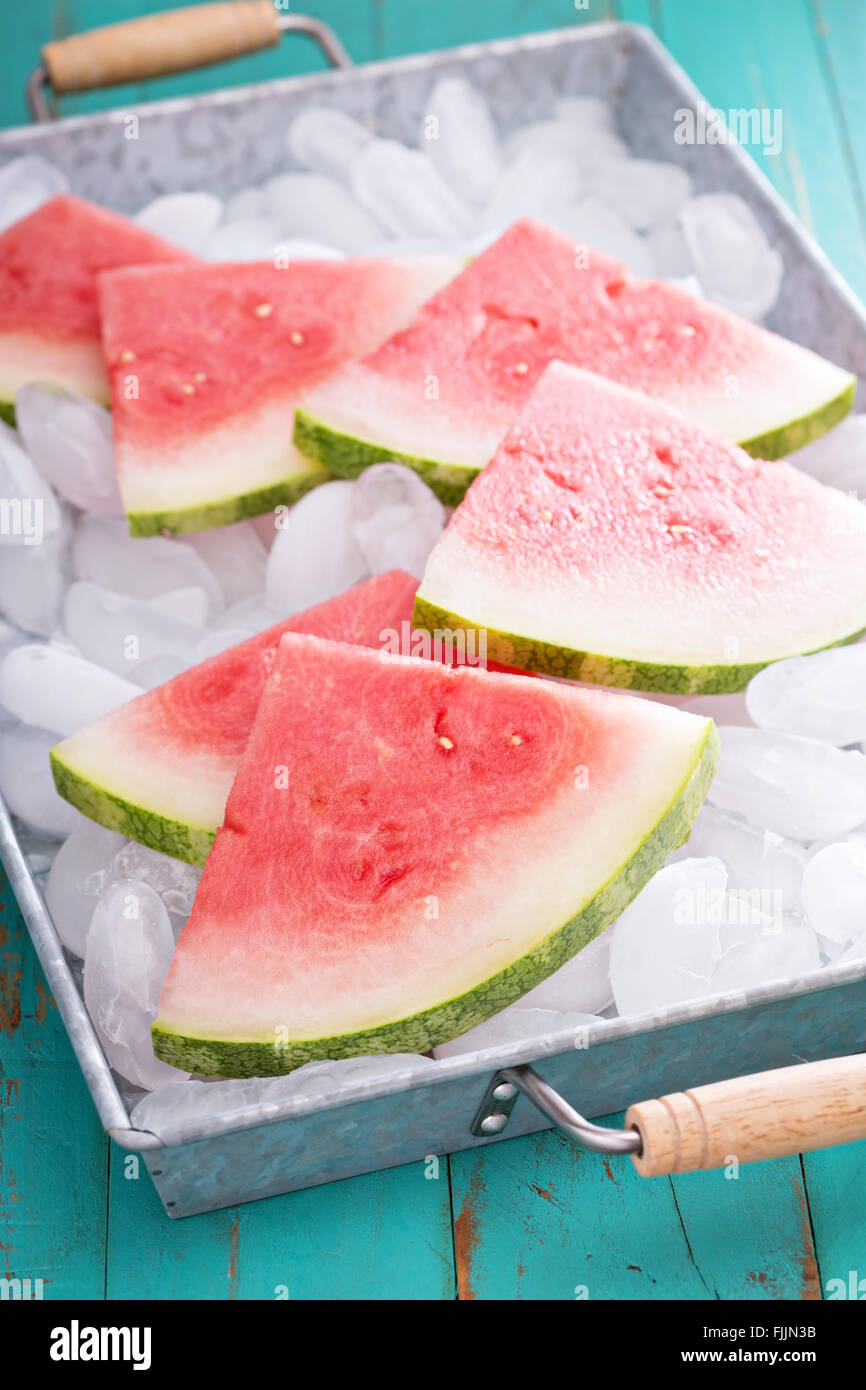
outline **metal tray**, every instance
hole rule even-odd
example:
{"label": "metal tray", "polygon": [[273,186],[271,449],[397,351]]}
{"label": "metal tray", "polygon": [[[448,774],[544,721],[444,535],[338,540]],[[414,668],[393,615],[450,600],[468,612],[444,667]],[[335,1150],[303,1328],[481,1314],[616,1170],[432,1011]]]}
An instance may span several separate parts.
{"label": "metal tray", "polygon": [[[166,1127],[158,1133],[136,1131],[84,1008],[73,968],[65,955],[8,813],[0,801],[0,854],[105,1129],[124,1148],[140,1150],[168,1215],[179,1218],[545,1128],[549,1121],[522,1095],[498,1136],[477,1137],[471,1128],[494,1074],[503,1067],[538,1061],[544,1078],[586,1115],[603,1115],[650,1096],[750,1072],[866,1050],[866,962],[826,968],[805,978],[596,1025],[576,1044],[569,1032],[486,1050],[376,1079],[348,1081],[328,1094],[300,1096]],[[632,24],[602,24],[387,62],[134,108],[141,124],[137,142],[122,138],[124,110],[0,132],[0,159],[37,152],[66,170],[75,191],[126,212],[163,192],[203,186],[225,195],[285,168],[283,133],[291,118],[309,101],[338,107],[370,122],[383,135],[410,140],[420,126],[430,85],[443,74],[464,75],[481,87],[503,126],[546,115],[556,94],[594,94],[614,102],[621,131],[637,153],[682,162],[698,191],[727,190],[743,194],[784,258],[787,275],[769,325],[858,373],[861,403],[866,385],[866,312],[749,158],[736,145],[678,146],[671,141],[675,110],[698,105],[701,96],[651,33]]]}

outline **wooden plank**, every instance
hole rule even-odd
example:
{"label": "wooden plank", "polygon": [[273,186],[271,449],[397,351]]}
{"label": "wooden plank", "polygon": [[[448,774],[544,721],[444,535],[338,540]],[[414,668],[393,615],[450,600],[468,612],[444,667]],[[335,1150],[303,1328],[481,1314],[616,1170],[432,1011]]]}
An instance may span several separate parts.
{"label": "wooden plank", "polygon": [[113,1147],[111,1163],[108,1298],[168,1299],[445,1300],[453,1298],[455,1289],[447,1160],[439,1160],[439,1178],[426,1176],[434,1165],[414,1164],[228,1210],[169,1222],[144,1167],[130,1163],[130,1156]]}
{"label": "wooden plank", "polygon": [[823,1293],[825,1298],[850,1299],[855,1293],[858,1300],[866,1299],[866,1216],[863,1211],[862,1195],[866,1178],[866,1141],[803,1155],[803,1164]]}
{"label": "wooden plank", "polygon": [[[656,1179],[640,1179],[629,1160],[580,1152],[559,1134],[547,1133],[452,1157],[457,1267],[460,1297],[484,1299],[575,1298],[582,1284],[589,1299],[819,1299],[819,1279],[798,1157],[742,1167],[736,1179],[722,1171]],[[601,1123],[621,1126],[624,1117],[616,1115]]]}
{"label": "wooden plank", "polygon": [[710,1297],[725,1300],[820,1300],[820,1281],[810,1227],[808,1203],[798,1156],[708,1172],[678,1175],[671,1182],[691,1255],[707,1286]]}
{"label": "wooden plank", "polygon": [[404,0],[378,0],[381,47],[384,55],[421,52],[583,24],[616,17],[615,0],[592,0],[585,9],[561,0],[534,0],[531,5],[524,0],[497,0],[497,4],[479,5],[466,4],[466,0],[439,0],[433,5],[407,5]]}
{"label": "wooden plank", "polygon": [[[578,1151],[558,1133],[547,1132],[451,1156],[457,1275],[461,1300],[621,1300],[654,1299],[674,1295],[681,1300],[699,1300],[712,1296],[701,1272],[692,1259],[669,1180],[649,1181],[639,1178],[629,1161]],[[622,1124],[622,1116],[612,1116],[609,1124]]]}
{"label": "wooden plank", "polygon": [[107,1145],[76,1060],[6,880],[0,870],[0,1274],[10,1278],[44,1280],[44,1298],[102,1298],[104,1288]]}
{"label": "wooden plank", "polygon": [[819,56],[824,69],[825,80],[837,112],[837,120],[844,133],[844,144],[852,179],[856,187],[862,226],[866,221],[866,87],[863,80],[866,69],[866,12],[861,5],[852,5],[850,0],[810,0]]}
{"label": "wooden plank", "polygon": [[784,7],[772,0],[727,0],[723,6],[695,6],[691,0],[662,0],[662,22],[666,44],[712,104],[723,109],[756,107],[782,111],[782,152],[775,156],[753,146],[748,150],[837,265],[861,293],[866,289],[866,243],[857,196],[849,175],[845,131],[839,127],[838,111],[816,58],[812,18],[807,0],[785,0]]}

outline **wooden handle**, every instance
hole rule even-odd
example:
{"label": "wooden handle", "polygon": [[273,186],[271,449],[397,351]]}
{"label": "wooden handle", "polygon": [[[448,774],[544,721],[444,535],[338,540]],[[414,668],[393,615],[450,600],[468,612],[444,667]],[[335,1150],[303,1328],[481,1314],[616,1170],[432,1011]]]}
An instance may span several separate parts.
{"label": "wooden handle", "polygon": [[713,1084],[634,1105],[627,1112],[625,1125],[639,1129],[643,1152],[632,1156],[637,1171],[645,1177],[722,1167],[734,1161],[745,1163],[849,1142],[866,1137],[866,1055],[855,1055],[775,1070]]}
{"label": "wooden handle", "polygon": [[124,84],[214,63],[277,44],[280,37],[277,12],[271,0],[224,0],[142,17],[48,43],[42,50],[42,58],[52,86],[57,93],[86,91],[94,88]]}

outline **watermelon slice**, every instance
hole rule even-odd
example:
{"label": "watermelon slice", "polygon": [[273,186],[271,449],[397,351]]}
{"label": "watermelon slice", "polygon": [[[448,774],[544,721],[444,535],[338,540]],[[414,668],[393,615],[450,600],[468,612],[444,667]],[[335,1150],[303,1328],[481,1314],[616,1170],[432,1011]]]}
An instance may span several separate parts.
{"label": "watermelon slice", "polygon": [[288,633],[281,642],[212,852],[164,987],[154,1031],[155,1053],[170,1064],[216,1077],[284,1073],[312,1059],[425,1050],[475,1026],[545,979],[611,922],[688,832],[714,773],[718,742],[713,722],[659,704],[596,691],[407,658],[384,663],[377,652]]}
{"label": "watermelon slice", "polygon": [[400,570],[376,577],[211,658],[103,716],[56,746],[50,754],[57,791],[85,815],[150,847],[195,864],[203,863],[222,819],[226,801],[280,637],[289,630],[378,647],[383,629],[397,628],[410,616],[417,580]]}
{"label": "watermelon slice", "polygon": [[189,253],[164,241],[126,219],[78,197],[63,194],[52,199],[0,234],[0,414],[12,424],[14,417],[14,400],[19,387],[35,379],[62,385],[102,403],[108,403],[108,386],[99,335],[97,276],[102,270],[135,263],[190,261]]}
{"label": "watermelon slice", "polygon": [[758,457],[775,458],[794,450],[828,429],[851,408],[856,383],[852,375],[802,347],[663,282],[633,279],[621,263],[527,219],[517,223],[421,309],[412,325],[311,393],[296,417],[295,443],[308,457],[347,477],[382,459],[398,459],[417,469],[446,503],[457,502],[474,475],[487,463],[548,362],[555,358],[581,366],[672,404],[697,421],[725,433]]}
{"label": "watermelon slice", "polygon": [[202,264],[125,270],[102,277],[103,343],[109,370],[120,489],[133,535],[195,531],[229,523],[291,502],[329,476],[323,468],[298,454],[291,441],[297,399],[350,359],[366,353],[410,319],[422,301],[454,274],[458,262],[445,256],[410,259],[297,262],[284,269],[272,263]]}
{"label": "watermelon slice", "polygon": [[822,485],[789,464],[757,461],[722,436],[706,431],[668,407],[590,373],[553,362],[488,468],[475,481],[430,556],[415,607],[417,627],[486,631],[487,651],[496,659],[573,679],[649,691],[719,693],[743,689],[754,673],[770,661],[853,640],[866,626],[866,509],[854,498]]}

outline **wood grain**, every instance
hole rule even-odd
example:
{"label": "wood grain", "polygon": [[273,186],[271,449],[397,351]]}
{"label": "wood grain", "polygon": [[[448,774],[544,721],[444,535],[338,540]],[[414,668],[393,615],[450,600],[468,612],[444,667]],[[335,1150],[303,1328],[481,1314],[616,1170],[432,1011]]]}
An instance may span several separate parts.
{"label": "wood grain", "polygon": [[643,1151],[633,1156],[634,1167],[642,1176],[649,1177],[743,1164],[866,1139],[866,1056],[856,1055],[798,1065],[714,1083],[630,1106],[626,1116],[626,1125],[640,1131]]}

